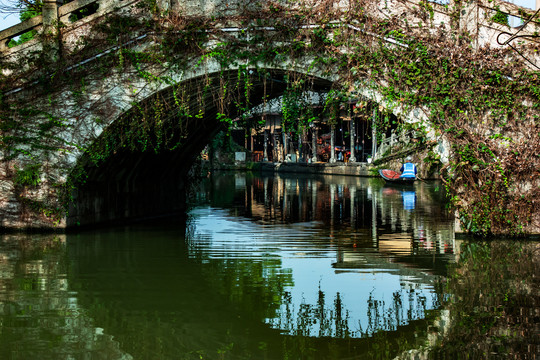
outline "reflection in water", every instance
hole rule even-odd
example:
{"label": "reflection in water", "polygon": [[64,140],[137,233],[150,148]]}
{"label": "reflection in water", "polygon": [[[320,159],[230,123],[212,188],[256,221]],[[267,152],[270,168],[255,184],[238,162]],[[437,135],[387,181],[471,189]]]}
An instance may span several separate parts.
{"label": "reflection in water", "polygon": [[[73,359],[80,358],[133,359],[130,355],[124,353],[120,350],[116,341],[101,328],[95,326],[92,320],[80,306],[76,293],[69,290],[69,282],[67,278],[67,264],[65,256],[65,237],[61,235],[7,235],[0,238],[0,359]],[[88,357],[89,352],[95,357]]]}
{"label": "reflection in water", "polygon": [[465,352],[471,358],[536,359],[540,353],[540,282],[538,277],[540,270],[539,243],[531,241],[498,240],[489,242],[474,241],[461,244],[459,263],[452,265],[451,275],[448,279],[447,288],[451,295],[445,305],[450,311],[452,325],[435,352],[440,358],[461,358]]}
{"label": "reflection in water", "polygon": [[[207,201],[211,206],[228,208],[233,204],[234,215],[240,215],[253,220],[262,225],[280,224],[307,225],[328,236],[331,243],[374,249],[404,260],[414,255],[413,264],[425,263],[427,267],[437,270],[440,262],[445,263],[450,257],[443,254],[452,254],[454,241],[453,222],[443,206],[446,202],[441,192],[437,190],[436,184],[420,183],[413,186],[386,186],[377,179],[339,176],[315,177],[254,177],[248,178],[243,174],[237,174],[233,177],[224,175],[215,176],[206,188],[206,197],[201,188],[197,201]],[[228,191],[231,187],[231,182],[243,184],[235,187],[235,192]],[[299,229],[300,234],[307,229]]]}
{"label": "reflection in water", "polygon": [[401,193],[403,202],[403,206],[405,210],[413,210],[415,209],[416,199],[416,192],[414,191],[408,190],[401,191]]}
{"label": "reflection in water", "polygon": [[[441,201],[440,195],[427,185],[406,188],[384,187],[374,179],[346,177],[307,178],[287,177],[246,178],[244,174],[236,174],[234,180],[227,176],[215,176],[213,185],[207,188],[207,198],[212,207],[194,210],[196,233],[192,236],[200,251],[213,257],[242,258],[246,253],[252,258],[260,257],[281,259],[281,269],[290,271],[292,284],[286,285],[281,295],[279,311],[265,321],[283,333],[307,336],[352,338],[371,335],[380,330],[393,331],[412,321],[425,318],[427,311],[440,307],[439,296],[434,289],[438,274],[452,258],[453,240],[452,223],[434,199]],[[228,182],[235,180],[235,193],[227,192]],[[227,208],[229,202],[236,204],[231,210],[217,211],[216,206]],[[236,214],[242,214],[246,220],[239,221]],[[418,191],[420,200],[415,212]]]}
{"label": "reflection in water", "polygon": [[[521,354],[537,329],[523,326],[524,322],[537,323],[536,250],[524,246],[516,248],[505,242],[466,247],[457,255],[451,221],[447,216],[441,194],[428,182],[407,188],[387,187],[373,179],[337,177],[306,178],[286,177],[255,177],[231,174],[209,178],[193,195],[194,205],[187,220],[182,218],[62,236],[11,235],[0,237],[0,359],[341,359],[348,358],[391,359],[407,350],[424,344],[435,325],[447,331],[437,355],[443,357],[468,352],[471,343],[483,351],[499,352],[507,345],[513,354]],[[505,339],[483,341],[486,332]],[[509,266],[512,258],[521,258],[520,265]],[[444,287],[448,266],[451,272]],[[522,341],[513,334],[522,334]]]}
{"label": "reflection in water", "polygon": [[[396,330],[398,326],[407,325],[411,320],[424,319],[426,311],[437,307],[439,303],[438,296],[432,288],[437,277],[426,272],[415,270],[398,263],[390,263],[370,248],[353,247],[348,244],[342,246],[331,239],[322,226],[307,226],[303,223],[287,227],[241,221],[215,209],[206,208],[194,211],[195,218],[194,227],[196,231],[191,240],[195,244],[190,255],[204,260],[221,262],[220,267],[231,271],[230,265],[246,259],[261,263],[263,267],[259,281],[271,289],[280,290],[268,295],[277,296],[273,301],[274,305],[282,303],[280,307],[265,313],[266,322],[285,333],[305,336],[360,337],[371,334],[379,330]],[[240,279],[243,273],[242,268],[235,278]],[[278,287],[271,283],[277,279]]]}

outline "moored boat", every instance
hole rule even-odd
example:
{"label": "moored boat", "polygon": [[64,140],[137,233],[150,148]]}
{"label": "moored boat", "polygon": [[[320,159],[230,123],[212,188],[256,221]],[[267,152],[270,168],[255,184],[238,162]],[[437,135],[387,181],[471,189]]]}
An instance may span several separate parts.
{"label": "moored boat", "polygon": [[415,182],[416,178],[405,178],[401,177],[401,173],[388,169],[381,169],[383,170],[379,170],[379,173],[384,180],[388,182],[399,184],[411,184]]}

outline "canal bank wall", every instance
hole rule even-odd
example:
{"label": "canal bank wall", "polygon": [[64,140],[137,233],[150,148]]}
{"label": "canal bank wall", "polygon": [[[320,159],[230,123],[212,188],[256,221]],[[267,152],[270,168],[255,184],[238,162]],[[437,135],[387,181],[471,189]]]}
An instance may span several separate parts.
{"label": "canal bank wall", "polygon": [[[203,174],[215,170],[250,171],[257,171],[283,173],[295,173],[319,175],[342,175],[368,177],[380,177],[378,170],[382,168],[391,169],[398,172],[405,160],[405,157],[388,157],[376,160],[375,163],[359,162],[337,162],[333,163],[323,162],[269,162],[265,161],[261,162],[244,161],[233,161],[231,155],[229,159],[202,160],[199,164],[202,170]],[[423,153],[417,154],[410,154],[413,163],[417,166],[418,174],[418,178],[425,180],[435,180],[440,178],[439,163],[426,162],[427,155]]]}
{"label": "canal bank wall", "polygon": [[[211,165],[209,161],[205,161],[200,165],[203,173],[215,170],[248,171],[254,171],[282,173],[294,173],[320,175],[340,175],[370,177],[380,177],[377,170],[381,168],[386,168],[398,171],[402,163],[398,161],[388,162],[383,165],[379,164],[375,165],[364,162],[346,163],[340,162],[334,163],[316,162],[318,163],[288,162],[277,163],[269,162],[250,162],[230,164],[213,162],[215,163]],[[427,172],[422,166],[422,164],[418,164],[418,178],[425,180],[435,180],[439,178],[439,172]]]}
{"label": "canal bank wall", "polygon": [[292,162],[288,163],[287,162],[281,163],[271,163],[260,163],[259,167],[261,172],[274,172],[295,173],[312,174],[335,175],[364,176],[362,177],[377,176],[377,169],[367,163],[296,163]]}
{"label": "canal bank wall", "polygon": [[275,163],[273,162],[244,162],[230,163],[216,162],[212,163],[205,160],[200,165],[200,169],[196,169],[195,172],[200,172],[204,175],[210,171],[259,171],[267,173],[294,173],[318,175],[343,175],[369,177],[379,177],[378,172],[378,167],[372,165],[367,163],[328,163],[320,162],[314,163],[292,162]]}

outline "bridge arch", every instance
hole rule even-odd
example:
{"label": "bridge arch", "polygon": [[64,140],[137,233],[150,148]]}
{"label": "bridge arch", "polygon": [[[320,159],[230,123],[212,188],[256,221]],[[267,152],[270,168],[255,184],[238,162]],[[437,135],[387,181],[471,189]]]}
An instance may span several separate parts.
{"label": "bridge arch", "polygon": [[[513,39],[536,36],[538,24],[534,21],[501,44],[499,34],[511,35],[504,24],[497,25],[492,15],[522,13],[524,9],[510,8],[502,2],[493,4],[451,2],[450,7],[418,1],[418,11],[410,12],[410,2],[394,0],[383,9],[374,1],[332,1],[330,9],[327,2],[301,2],[300,7],[287,8],[273,2],[257,11],[242,12],[230,19],[209,17],[185,18],[179,13],[137,7],[136,1],[125,3],[120,12],[115,0],[106,11],[100,0],[100,10],[64,28],[58,26],[66,14],[87,1],[53,9],[60,22],[43,20],[43,28],[55,27],[56,32],[45,30],[43,39],[12,50],[0,50],[1,81],[0,116],[9,120],[2,123],[0,189],[1,225],[9,227],[50,227],[55,222],[65,227],[65,218],[56,199],[58,191],[87,149],[107,128],[135,105],[171,86],[198,76],[237,69],[245,62],[255,69],[274,66],[292,71],[302,67],[312,76],[343,84],[351,93],[366,94],[400,117],[427,122],[430,117],[441,132],[451,140],[453,148],[447,186],[463,224],[474,232],[496,231],[515,234],[538,230],[538,177],[529,177],[536,173],[538,140],[533,136],[538,128],[538,76],[526,70],[536,55],[534,45],[526,42],[519,46],[520,54],[528,55],[529,64],[504,47]],[[0,43],[35,26],[33,21],[0,33]],[[223,66],[216,60],[238,50],[240,54]],[[182,69],[167,66],[161,61],[165,58],[176,62]],[[314,68],[308,56],[318,57],[319,63]],[[31,102],[24,97],[30,93],[36,95]],[[124,55],[132,55],[131,61],[124,63]],[[356,74],[346,76],[352,65]],[[164,57],[152,57],[162,49]],[[50,218],[51,212],[59,215],[53,222]],[[33,170],[39,167],[48,169],[41,173]],[[144,61],[133,62],[140,55]],[[35,210],[32,216],[25,207]],[[90,68],[97,72],[86,74]]]}
{"label": "bridge arch", "polygon": [[66,222],[67,227],[158,215],[183,210],[185,205],[185,192],[186,176],[196,157],[216,133],[227,128],[228,122],[243,115],[247,111],[281,96],[289,84],[288,78],[299,76],[310,81],[309,89],[320,92],[327,92],[332,86],[332,80],[278,68],[239,68],[210,72],[189,78],[151,93],[114,119],[107,119],[108,125],[92,138],[88,138],[89,144],[79,144],[87,150],[72,162],[69,181],[74,184],[70,199],[70,206]]}
{"label": "bridge arch", "polygon": [[[181,70],[169,67],[122,73],[116,70],[108,77],[87,81],[83,89],[66,87],[43,99],[37,108],[50,108],[50,104],[63,103],[64,106],[44,115],[66,121],[69,125],[56,136],[73,145],[70,151],[48,159],[48,165],[55,169],[46,174],[58,183],[66,183],[62,197],[49,190],[51,199],[44,199],[59,209],[67,204],[67,212],[59,211],[55,221],[61,227],[72,227],[152,216],[183,210],[185,205],[185,180],[194,158],[217,132],[225,128],[227,122],[263,103],[279,97],[296,80],[302,80],[305,90],[324,92],[339,88],[342,82],[338,74],[325,67],[313,67],[309,57],[302,61],[286,59],[280,64],[234,64],[224,68],[217,60],[209,58],[202,63],[195,62]],[[387,100],[381,91],[367,82],[355,83],[347,92],[361,99],[376,103],[382,109],[407,122],[420,122],[430,128],[429,120],[422,110]],[[51,219],[39,215],[34,223],[46,226]],[[42,182],[42,188],[51,189],[50,184]]]}

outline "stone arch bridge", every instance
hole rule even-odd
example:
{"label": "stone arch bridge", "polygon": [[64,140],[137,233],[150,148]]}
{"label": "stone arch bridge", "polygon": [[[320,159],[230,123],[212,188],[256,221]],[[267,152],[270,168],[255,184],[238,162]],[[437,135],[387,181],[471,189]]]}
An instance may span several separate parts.
{"label": "stone arch bridge", "polygon": [[[286,1],[264,2],[244,0],[185,1],[77,0],[63,4],[45,1],[42,15],[0,32],[2,131],[0,175],[0,226],[7,228],[62,228],[159,214],[183,209],[185,200],[184,187],[187,172],[194,158],[215,134],[227,124],[257,106],[291,91],[334,91],[372,103],[424,131],[427,139],[442,144],[433,151],[444,163],[448,163],[451,140],[432,122],[429,106],[392,95],[387,77],[392,75],[395,64],[386,63],[381,67],[365,62],[366,70],[354,62],[353,49],[368,45],[376,53],[407,51],[415,45],[405,38],[444,39],[458,45],[463,37],[469,39],[466,46],[473,54],[491,49],[498,51],[515,45],[517,30],[496,19],[512,16],[526,20],[535,12],[503,2],[444,3],[419,1]],[[523,68],[534,66],[533,52],[536,21],[521,29],[519,40],[530,47],[520,46],[520,53],[505,52],[505,59],[526,57]],[[13,47],[13,39],[29,31],[36,31],[34,39]],[[379,32],[382,23],[387,29]]]}

